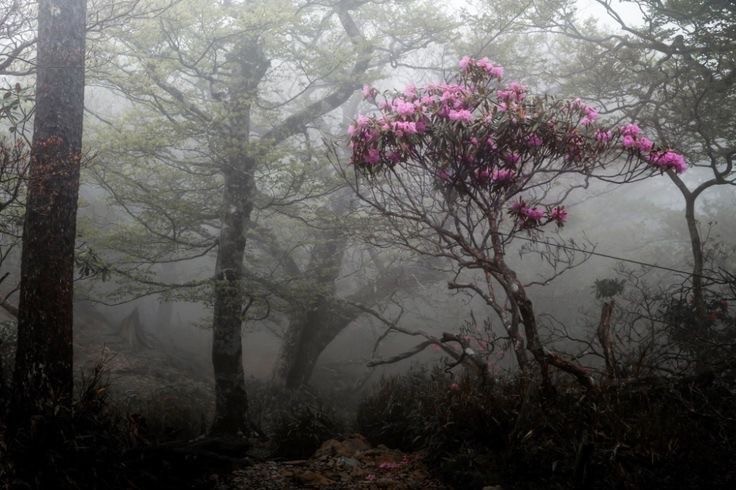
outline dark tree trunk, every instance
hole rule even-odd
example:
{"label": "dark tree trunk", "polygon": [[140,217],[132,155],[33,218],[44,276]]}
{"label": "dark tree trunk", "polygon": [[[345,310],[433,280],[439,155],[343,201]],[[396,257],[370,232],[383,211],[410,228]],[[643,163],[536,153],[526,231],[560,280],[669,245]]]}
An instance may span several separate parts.
{"label": "dark tree trunk", "polygon": [[11,422],[15,428],[27,427],[33,417],[54,415],[58,410],[69,411],[72,403],[73,377],[73,346],[72,342],[74,250],[83,122],[86,0],[40,0],[38,6],[37,79],[35,117],[21,263],[21,284],[18,311],[18,340],[14,379],[14,393],[11,406]]}
{"label": "dark tree trunk", "polygon": [[233,52],[229,61],[234,65],[234,78],[229,90],[229,114],[217,150],[221,160],[224,188],[221,215],[221,226],[215,275],[212,358],[215,381],[215,414],[211,432],[215,434],[229,434],[246,433],[248,425],[247,408],[242,352],[242,310],[244,305],[243,262],[246,243],[246,232],[250,222],[255,191],[254,172],[256,164],[255,158],[250,154],[249,139],[251,100],[255,95],[259,83],[268,68],[268,63],[257,40],[245,40],[241,46]]}
{"label": "dark tree trunk", "polygon": [[299,313],[292,316],[287,333],[284,339],[274,375],[275,381],[290,389],[297,389],[307,384],[310,380],[319,357],[324,350],[358,315],[358,311],[352,311],[352,315],[347,311],[338,311],[338,306],[322,301],[312,311]]}
{"label": "dark tree trunk", "polygon": [[247,425],[247,398],[245,390],[242,354],[242,339],[241,332],[242,318],[241,311],[244,302],[243,271],[242,272],[245,243],[245,223],[252,210],[252,204],[249,199],[252,194],[252,175],[247,175],[245,170],[234,169],[225,176],[226,187],[223,201],[224,205],[217,261],[214,308],[212,357],[214,372],[216,401],[214,422],[212,428],[212,433],[230,433],[245,432]]}
{"label": "dark tree trunk", "polygon": [[215,304],[213,322],[212,363],[215,375],[215,418],[211,431],[215,433],[230,433],[245,432],[247,425],[247,399],[245,391],[245,377],[243,371],[243,347],[241,334],[243,299],[243,258],[245,247],[245,222],[252,209],[252,205],[245,197],[245,192],[252,184],[247,183],[245,178],[231,174],[226,176],[224,203],[225,210],[222,219],[222,228],[215,272]]}
{"label": "dark tree trunk", "polygon": [[685,196],[686,208],[686,221],[691,244],[691,250],[693,257],[693,266],[692,285],[693,303],[697,317],[699,322],[704,322],[706,317],[706,309],[703,289],[703,277],[704,265],[703,248],[697,221],[695,214],[695,203],[698,196],[689,193]]}
{"label": "dark tree trunk", "polygon": [[437,280],[440,276],[434,271],[407,264],[386,270],[375,280],[347,298],[338,298],[335,282],[347,243],[344,239],[340,238],[325,243],[321,250],[315,248],[311,263],[321,264],[320,280],[314,283],[315,287],[322,295],[313,301],[309,310],[297,309],[290,316],[290,321],[274,371],[274,381],[291,389],[296,389],[308,383],[321,354],[340,333],[365,312],[359,305],[369,308],[389,298],[398,290],[410,290],[421,282],[429,282]]}
{"label": "dark tree trunk", "polygon": [[[308,308],[298,308],[290,314],[288,327],[274,372],[274,381],[290,389],[296,389],[308,383],[310,379],[317,361],[322,352],[343,329],[356,317],[355,308],[348,308],[336,298],[336,282],[340,273],[344,254],[347,248],[347,238],[338,230],[332,232],[325,240],[313,246],[307,268],[309,272],[305,280],[311,283],[312,296]],[[349,196],[338,193],[332,196],[331,207],[336,216],[341,216],[349,209]]]}

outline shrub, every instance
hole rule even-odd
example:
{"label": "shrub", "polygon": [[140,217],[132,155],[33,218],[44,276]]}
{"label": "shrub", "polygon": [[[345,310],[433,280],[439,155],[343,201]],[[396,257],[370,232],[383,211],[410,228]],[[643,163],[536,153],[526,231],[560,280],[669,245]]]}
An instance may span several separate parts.
{"label": "shrub", "polygon": [[345,424],[333,406],[324,400],[317,394],[305,388],[298,390],[289,390],[279,386],[251,381],[248,387],[250,400],[249,415],[252,421],[260,431],[269,437],[275,455],[286,458],[305,458],[311,456],[325,440],[336,437],[345,431]]}
{"label": "shrub", "polygon": [[512,488],[693,488],[734,488],[736,473],[733,456],[736,452],[736,421],[730,415],[731,407],[736,406],[736,378],[726,371],[719,375],[693,378],[646,378],[619,385],[604,386],[593,392],[584,393],[577,387],[558,383],[553,396],[525,389],[518,379],[510,378],[484,385],[469,377],[455,382],[440,369],[429,371],[414,371],[400,377],[384,379],[378,388],[360,407],[357,421],[359,428],[371,441],[407,450],[426,450],[428,463],[449,483],[460,488],[479,488],[484,485],[499,483]]}

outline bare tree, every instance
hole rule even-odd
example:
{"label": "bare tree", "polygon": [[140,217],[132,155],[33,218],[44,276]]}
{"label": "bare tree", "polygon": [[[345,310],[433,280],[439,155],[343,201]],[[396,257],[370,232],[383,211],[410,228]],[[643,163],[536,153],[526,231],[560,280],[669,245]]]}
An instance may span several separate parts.
{"label": "bare tree", "polygon": [[733,115],[736,97],[736,39],[735,33],[736,8],[732,2],[707,2],[703,1],[663,2],[652,0],[637,1],[641,22],[634,23],[611,1],[597,0],[613,27],[605,30],[576,20],[570,4],[553,23],[543,26],[550,32],[564,35],[558,50],[567,53],[564,59],[552,64],[555,72],[549,74],[560,80],[563,90],[596,100],[609,113],[623,119],[633,118],[652,128],[663,143],[676,144],[686,155],[693,170],[687,180],[673,173],[667,175],[682,196],[692,261],[691,290],[693,307],[699,319],[695,331],[707,326],[708,275],[715,275],[706,271],[706,245],[697,209],[702,197],[715,186],[735,186],[734,164],[736,132]]}

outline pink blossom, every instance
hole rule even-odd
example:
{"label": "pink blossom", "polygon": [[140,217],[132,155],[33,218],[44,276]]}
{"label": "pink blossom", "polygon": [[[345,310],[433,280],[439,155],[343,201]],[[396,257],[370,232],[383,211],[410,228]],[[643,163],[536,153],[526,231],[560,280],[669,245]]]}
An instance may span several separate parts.
{"label": "pink blossom", "polygon": [[572,108],[578,110],[583,116],[580,122],[581,125],[586,126],[590,125],[598,119],[598,113],[596,109],[584,103],[580,98],[576,98],[571,104]]}
{"label": "pink blossom", "polygon": [[481,183],[486,183],[490,179],[492,174],[489,168],[487,167],[483,167],[485,168],[476,169],[475,174],[476,179]]}
{"label": "pink blossom", "polygon": [[671,150],[667,150],[662,153],[652,153],[649,159],[651,164],[654,166],[665,169],[673,169],[677,174],[687,171],[687,163],[682,155]]}
{"label": "pink blossom", "polygon": [[459,110],[450,110],[448,114],[448,119],[455,121],[468,122],[472,121],[473,117],[471,111],[464,109]]}
{"label": "pink blossom", "polygon": [[510,181],[514,178],[515,174],[513,170],[507,169],[495,169],[491,175],[491,180],[496,183],[503,184],[501,183],[506,183]]}
{"label": "pink blossom", "polygon": [[402,160],[402,156],[401,152],[397,150],[394,150],[389,153],[387,158],[392,164],[396,164]]}
{"label": "pink blossom", "polygon": [[521,199],[519,199],[519,200],[511,204],[510,210],[512,214],[522,214],[524,209],[526,209],[526,202]]}
{"label": "pink blossom", "polygon": [[637,143],[638,149],[642,152],[647,152],[651,151],[654,145],[654,144],[651,140],[647,138],[642,136],[638,141]]}
{"label": "pink blossom", "polygon": [[598,142],[605,143],[610,142],[612,138],[612,134],[609,130],[598,129],[595,134],[595,138]]}
{"label": "pink blossom", "polygon": [[370,122],[370,118],[364,115],[360,114],[357,118],[354,123],[349,126],[347,131],[350,136],[353,136],[359,133],[360,131],[368,126]]}
{"label": "pink blossom", "polygon": [[549,214],[549,218],[557,222],[560,226],[565,223],[568,217],[568,213],[564,206],[557,206],[552,208]]}
{"label": "pink blossom", "polygon": [[416,134],[417,132],[416,123],[411,121],[396,121],[391,124],[392,129],[400,136],[404,134]]}
{"label": "pink blossom", "polygon": [[623,138],[623,144],[624,148],[628,148],[626,149],[633,148],[636,144],[635,139],[632,135],[626,134]]}
{"label": "pink blossom", "polygon": [[504,155],[504,158],[509,165],[517,165],[521,158],[519,154],[516,152],[511,152]]}
{"label": "pink blossom", "polygon": [[539,137],[536,133],[532,133],[527,139],[527,143],[531,146],[534,147],[538,147],[542,145],[543,141],[540,136]]}
{"label": "pink blossom", "polygon": [[365,163],[369,165],[375,165],[380,162],[380,153],[378,149],[376,148],[370,148],[367,153],[367,154],[365,158]]}
{"label": "pink blossom", "polygon": [[639,126],[633,123],[628,123],[630,124],[627,124],[621,128],[621,134],[625,136],[628,135],[634,137],[638,136],[641,130],[640,130]]}
{"label": "pink blossom", "polygon": [[597,120],[598,116],[598,112],[594,108],[588,107],[585,110],[585,116],[581,119],[580,124],[584,126],[588,126]]}
{"label": "pink blossom", "polygon": [[504,68],[501,66],[497,65],[495,66],[489,70],[489,75],[492,77],[500,79],[503,77],[504,73]]}
{"label": "pink blossom", "polygon": [[513,102],[520,102],[525,99],[526,93],[526,87],[518,82],[511,82],[507,87],[501,90],[497,91],[497,96],[500,100],[508,103]]}
{"label": "pink blossom", "polygon": [[365,100],[374,101],[378,93],[377,89],[376,89],[371,86],[367,84],[363,86],[362,90],[362,94]]}
{"label": "pink blossom", "polygon": [[403,92],[405,96],[411,99],[415,98],[417,95],[417,89],[415,85],[410,83],[406,85]]}
{"label": "pink blossom", "polygon": [[486,56],[477,61],[476,64],[479,68],[483,69],[491,78],[495,78],[499,79],[503,77],[503,67],[493,64]]}
{"label": "pink blossom", "polygon": [[415,107],[413,103],[409,102],[399,99],[395,99],[392,104],[395,112],[396,112],[401,116],[407,116],[415,113]]}
{"label": "pink blossom", "polygon": [[463,56],[459,62],[459,66],[462,72],[467,72],[473,61],[470,57],[466,55],[467,56]]}
{"label": "pink blossom", "polygon": [[458,383],[452,383],[451,385],[450,383],[449,389],[452,391],[460,391],[460,387]]}
{"label": "pink blossom", "polygon": [[522,210],[522,214],[526,216],[529,219],[533,221],[540,221],[544,216],[544,212],[541,208],[535,207],[531,208],[527,207]]}

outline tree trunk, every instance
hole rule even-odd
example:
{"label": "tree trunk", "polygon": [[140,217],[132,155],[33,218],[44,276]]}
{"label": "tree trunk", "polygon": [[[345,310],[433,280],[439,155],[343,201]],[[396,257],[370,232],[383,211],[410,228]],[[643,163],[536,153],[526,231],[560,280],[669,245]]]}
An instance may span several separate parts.
{"label": "tree trunk", "polygon": [[211,432],[219,435],[245,433],[248,427],[247,408],[242,351],[242,310],[244,302],[243,265],[247,229],[250,222],[255,192],[254,173],[257,161],[249,148],[251,103],[256,94],[257,88],[269,65],[258,40],[245,38],[227,59],[233,66],[233,81],[229,88],[228,115],[216,144],[216,151],[220,158],[224,184],[224,189],[221,212],[221,224],[215,276],[212,358],[215,381],[215,414]]}
{"label": "tree trunk", "polygon": [[337,311],[336,306],[322,300],[311,312],[300,312],[292,316],[287,333],[284,339],[274,375],[274,381],[290,389],[297,389],[307,384],[310,380],[319,357],[326,347],[354,320],[357,315],[344,315]]}
{"label": "tree trunk", "polygon": [[706,317],[706,310],[703,289],[703,276],[704,264],[703,249],[700,234],[695,216],[695,207],[696,195],[689,194],[684,196],[686,204],[686,219],[691,245],[691,250],[693,257],[693,268],[692,283],[693,303],[697,317],[699,322],[704,322]]}
{"label": "tree trunk", "polygon": [[233,434],[247,431],[247,399],[244,381],[241,329],[242,321],[241,311],[244,299],[243,276],[243,263],[245,244],[245,226],[252,210],[252,204],[249,199],[252,194],[253,180],[245,168],[231,170],[225,174],[225,191],[223,199],[223,212],[215,278],[212,357],[215,381],[215,415],[211,432],[218,434]]}
{"label": "tree trunk", "polygon": [[18,323],[18,340],[14,379],[14,392],[11,407],[11,423],[16,428],[28,427],[32,418],[48,416],[71,409],[73,390],[73,346],[72,342],[74,253],[83,121],[86,1],[82,0],[40,0],[38,6],[37,76],[36,102],[27,204],[23,235]]}
{"label": "tree trunk", "polygon": [[526,294],[525,289],[517,277],[516,273],[498,259],[501,276],[500,280],[504,281],[504,286],[520,316],[527,342],[527,348],[532,354],[540,369],[543,387],[547,392],[552,390],[549,366],[551,365],[574,376],[581,385],[587,389],[593,388],[593,381],[589,373],[581,366],[555,353],[549,351],[545,348],[539,335],[539,331],[534,310],[531,299]]}

